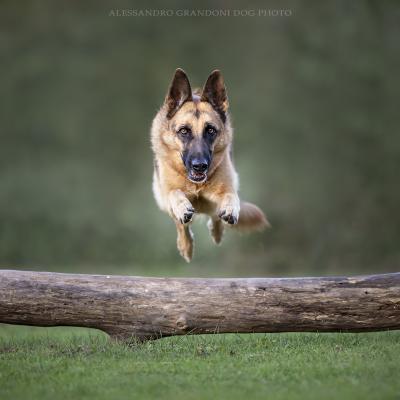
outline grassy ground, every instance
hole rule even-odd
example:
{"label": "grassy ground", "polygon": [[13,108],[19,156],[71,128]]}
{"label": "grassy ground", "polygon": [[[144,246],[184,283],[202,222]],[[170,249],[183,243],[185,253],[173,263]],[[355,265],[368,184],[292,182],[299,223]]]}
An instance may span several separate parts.
{"label": "grassy ground", "polygon": [[257,335],[221,335],[168,338],[131,347],[109,342],[106,336],[98,332],[89,330],[56,328],[49,329],[0,326],[0,399],[119,399],[244,399],[400,399],[400,332],[388,332],[361,334],[279,334]]}

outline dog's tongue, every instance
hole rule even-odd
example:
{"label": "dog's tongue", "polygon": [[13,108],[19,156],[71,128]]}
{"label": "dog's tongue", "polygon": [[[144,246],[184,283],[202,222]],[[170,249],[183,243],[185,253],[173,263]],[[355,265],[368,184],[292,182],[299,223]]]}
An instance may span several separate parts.
{"label": "dog's tongue", "polygon": [[198,173],[194,172],[194,176],[197,178],[203,178],[204,177],[204,173]]}

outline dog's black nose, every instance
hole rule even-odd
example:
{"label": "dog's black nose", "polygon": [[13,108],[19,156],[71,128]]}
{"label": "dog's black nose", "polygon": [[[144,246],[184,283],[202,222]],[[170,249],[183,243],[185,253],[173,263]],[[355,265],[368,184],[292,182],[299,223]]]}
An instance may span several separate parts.
{"label": "dog's black nose", "polygon": [[191,165],[192,169],[197,172],[204,172],[206,171],[208,167],[208,163],[207,160],[203,159],[199,159],[197,158],[192,160]]}

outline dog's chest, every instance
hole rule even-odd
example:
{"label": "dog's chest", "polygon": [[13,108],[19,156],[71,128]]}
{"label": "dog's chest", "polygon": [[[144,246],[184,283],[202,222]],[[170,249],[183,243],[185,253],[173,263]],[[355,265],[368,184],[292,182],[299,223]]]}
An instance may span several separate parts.
{"label": "dog's chest", "polygon": [[208,214],[213,212],[215,209],[215,204],[210,201],[206,196],[208,187],[210,185],[204,184],[206,185],[199,185],[188,185],[185,192],[186,196],[192,204],[195,209],[197,213],[204,213]]}
{"label": "dog's chest", "polygon": [[186,179],[184,190],[185,194],[189,199],[193,199],[202,197],[205,192],[207,191],[209,185],[206,181],[204,184],[199,184],[193,183],[187,180]]}

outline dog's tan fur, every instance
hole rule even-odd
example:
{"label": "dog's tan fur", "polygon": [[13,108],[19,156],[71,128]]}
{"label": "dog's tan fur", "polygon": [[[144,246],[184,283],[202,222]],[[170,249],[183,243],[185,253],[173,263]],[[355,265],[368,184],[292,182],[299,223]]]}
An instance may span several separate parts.
{"label": "dog's tan fur", "polygon": [[[152,122],[151,139],[154,156],[153,192],[159,207],[174,219],[177,230],[177,246],[180,253],[186,261],[190,262],[193,252],[193,237],[190,226],[194,212],[208,215],[210,218],[208,224],[213,241],[218,244],[222,238],[225,222],[229,222],[233,226],[250,230],[262,230],[269,224],[260,209],[253,204],[240,202],[238,194],[238,177],[231,158],[231,146],[233,134],[228,113],[228,102],[222,76],[219,71],[214,71],[210,76],[202,92],[192,94],[186,74],[181,69],[177,69],[163,105]],[[192,134],[200,140],[205,125],[210,123],[217,128],[218,134],[211,146],[212,160],[208,170],[206,182],[196,183],[188,179],[186,168],[182,160],[183,144],[177,133],[178,127],[190,125]]]}

